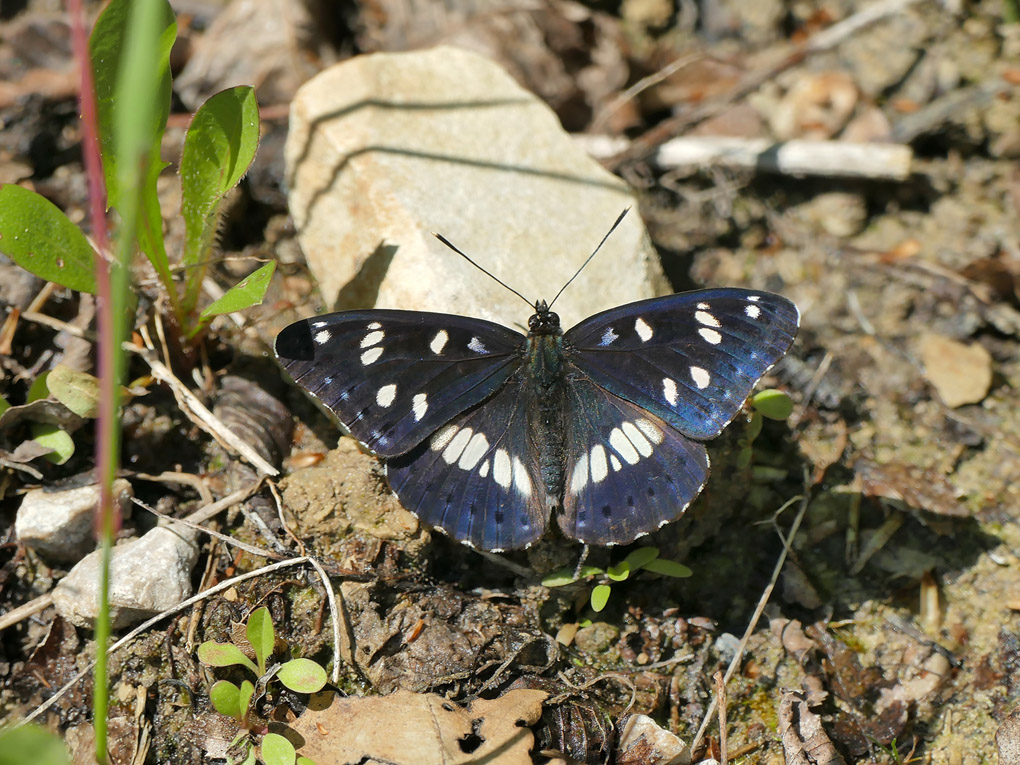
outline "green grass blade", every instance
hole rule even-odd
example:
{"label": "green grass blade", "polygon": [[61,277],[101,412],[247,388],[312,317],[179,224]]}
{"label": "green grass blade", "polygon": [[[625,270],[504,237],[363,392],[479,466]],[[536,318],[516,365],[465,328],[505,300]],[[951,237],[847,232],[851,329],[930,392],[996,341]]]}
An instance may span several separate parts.
{"label": "green grass blade", "polygon": [[185,221],[186,239],[183,263],[189,267],[184,305],[187,310],[193,308],[197,300],[207,260],[218,229],[220,208],[224,197],[241,179],[254,159],[259,139],[259,115],[253,87],[239,86],[215,94],[198,109],[188,130],[183,149],[180,167],[182,190],[182,214]]}
{"label": "green grass blade", "polygon": [[[153,0],[159,28],[155,49],[156,71],[143,75],[145,88],[154,105],[154,109],[118,108],[118,78],[121,74],[122,58],[128,50],[128,23],[132,0],[113,0],[98,18],[89,42],[95,85],[101,149],[109,205],[121,211],[125,203],[137,205],[139,212],[138,243],[152,263],[175,303],[176,297],[162,236],[162,219],[156,192],[156,179],[166,164],[160,160],[159,150],[170,107],[171,85],[169,55],[176,36],[176,24],[172,10],[166,0]],[[117,143],[125,140],[124,129],[144,140],[144,176],[136,188],[125,188],[120,162],[123,158]],[[124,67],[124,73],[130,77],[132,67]]]}
{"label": "green grass blade", "polygon": [[84,235],[56,206],[37,193],[13,184],[0,186],[0,251],[18,265],[39,277],[77,291],[94,294],[96,290],[94,269],[96,254]]}
{"label": "green grass blade", "polygon": [[200,317],[200,323],[206,322],[215,316],[243,310],[252,306],[261,303],[275,270],[276,262],[271,260],[230,289],[222,296],[203,310]]}
{"label": "green grass blade", "polygon": [[247,621],[246,636],[255,653],[258,665],[259,676],[265,673],[267,660],[273,653],[275,637],[271,615],[266,607],[260,607],[251,613]]}

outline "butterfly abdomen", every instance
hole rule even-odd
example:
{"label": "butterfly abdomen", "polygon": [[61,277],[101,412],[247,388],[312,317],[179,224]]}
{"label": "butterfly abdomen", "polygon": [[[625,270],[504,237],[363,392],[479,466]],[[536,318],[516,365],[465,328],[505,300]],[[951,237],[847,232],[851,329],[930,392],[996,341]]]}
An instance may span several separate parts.
{"label": "butterfly abdomen", "polygon": [[532,401],[529,407],[529,439],[537,448],[538,464],[546,491],[546,508],[550,510],[560,503],[564,486],[565,422],[565,389],[562,334],[529,334],[526,354],[528,378],[527,391]]}

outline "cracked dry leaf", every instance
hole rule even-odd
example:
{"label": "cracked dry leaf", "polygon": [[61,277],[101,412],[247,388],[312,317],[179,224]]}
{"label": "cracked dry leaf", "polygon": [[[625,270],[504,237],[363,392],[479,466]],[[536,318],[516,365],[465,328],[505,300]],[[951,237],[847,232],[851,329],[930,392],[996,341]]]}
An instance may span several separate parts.
{"label": "cracked dry leaf", "polygon": [[782,698],[779,710],[779,730],[784,751],[786,765],[845,765],[845,761],[837,751],[825,732],[819,716],[810,711],[808,702],[801,691],[787,691]]}
{"label": "cracked dry leaf", "polygon": [[501,765],[530,765],[534,738],[528,727],[540,718],[543,700],[549,695],[544,691],[522,689],[511,691],[494,700],[477,699],[465,708],[435,694],[419,694],[403,691],[380,697],[335,697],[328,708],[310,708],[289,727],[305,742],[298,745],[299,753],[321,765],[339,765],[377,761],[403,765],[459,765],[497,757]]}

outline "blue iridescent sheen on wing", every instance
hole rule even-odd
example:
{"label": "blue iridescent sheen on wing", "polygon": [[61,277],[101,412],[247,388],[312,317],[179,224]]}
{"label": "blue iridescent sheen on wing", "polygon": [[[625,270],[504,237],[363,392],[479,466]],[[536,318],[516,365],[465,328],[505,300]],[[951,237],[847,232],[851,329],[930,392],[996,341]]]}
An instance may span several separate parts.
{"label": "blue iridescent sheen on wing", "polygon": [[388,481],[404,506],[416,514],[423,522],[443,530],[454,538],[480,549],[500,551],[525,547],[540,538],[545,531],[549,509],[537,462],[537,457],[527,438],[527,401],[522,374],[518,375],[491,398],[457,417],[408,454],[389,461],[387,465]]}
{"label": "blue iridescent sheen on wing", "polygon": [[686,437],[649,412],[585,380],[578,378],[569,386],[566,468],[563,501],[558,523],[565,536],[594,545],[622,544],[648,533],[679,517],[701,490],[707,480],[709,463],[705,446]]}
{"label": "blue iridescent sheen on wing", "polygon": [[800,316],[795,305],[784,297],[766,292],[732,288],[693,291],[632,303],[591,316],[564,334],[565,356],[594,383],[652,413],[688,437],[701,440],[715,438],[736,415],[758,380],[789,350],[797,331]]}
{"label": "blue iridescent sheen on wing", "polygon": [[292,324],[278,334],[274,352],[292,378],[331,410],[354,437],[384,458],[408,452],[460,412],[480,402],[502,387],[521,361],[525,337],[496,323],[451,315],[390,310],[366,310],[324,315]]}

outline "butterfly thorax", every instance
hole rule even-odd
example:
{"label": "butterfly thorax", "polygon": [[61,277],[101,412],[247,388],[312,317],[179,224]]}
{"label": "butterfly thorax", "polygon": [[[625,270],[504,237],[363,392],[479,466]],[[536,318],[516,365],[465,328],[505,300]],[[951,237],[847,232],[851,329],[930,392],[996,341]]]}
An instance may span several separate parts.
{"label": "butterfly thorax", "polygon": [[564,484],[563,463],[566,424],[564,407],[565,390],[563,340],[558,315],[549,311],[543,300],[535,305],[536,312],[530,319],[526,350],[527,394],[533,400],[529,410],[529,433],[531,442],[538,445],[538,463],[546,490],[547,504],[550,508],[559,504]]}

